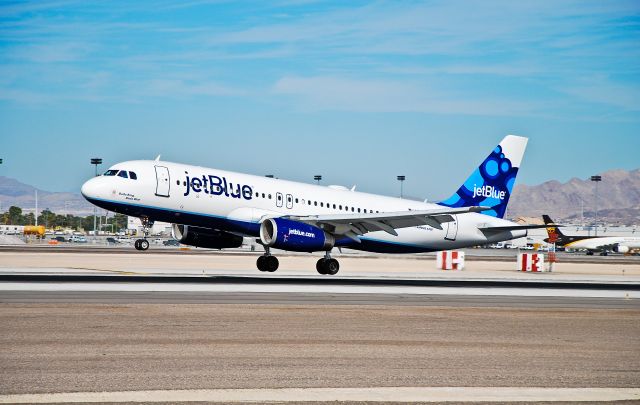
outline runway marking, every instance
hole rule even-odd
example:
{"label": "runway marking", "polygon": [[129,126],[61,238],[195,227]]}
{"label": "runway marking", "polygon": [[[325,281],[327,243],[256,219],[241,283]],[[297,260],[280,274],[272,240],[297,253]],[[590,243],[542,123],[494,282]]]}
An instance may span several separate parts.
{"label": "runway marking", "polygon": [[227,403],[242,402],[300,402],[329,401],[380,402],[520,402],[573,402],[640,400],[640,388],[540,388],[518,387],[373,387],[369,388],[295,388],[273,389],[229,389],[171,390],[61,393],[0,395],[0,403],[86,403],[107,402],[111,403],[134,402],[221,402]]}
{"label": "runway marking", "polygon": [[85,270],[110,273],[125,275],[131,275],[144,274],[135,272],[119,270],[105,269],[92,268],[84,267],[69,267],[69,269],[76,270]]}
{"label": "runway marking", "polygon": [[559,297],[608,298],[629,298],[636,299],[640,298],[640,291],[604,290],[552,289],[471,287],[374,286],[304,285],[252,284],[225,284],[163,283],[79,283],[11,282],[1,282],[0,291],[62,291],[129,292],[219,292],[266,293],[311,293],[348,294],[398,294],[421,295],[460,295],[493,296]]}

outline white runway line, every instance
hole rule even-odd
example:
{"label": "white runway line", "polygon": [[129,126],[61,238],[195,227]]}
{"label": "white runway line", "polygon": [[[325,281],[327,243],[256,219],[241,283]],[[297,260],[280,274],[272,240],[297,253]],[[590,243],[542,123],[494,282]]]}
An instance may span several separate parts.
{"label": "white runway line", "polygon": [[612,298],[622,298],[635,299],[640,298],[640,291],[606,290],[545,289],[517,288],[442,287],[386,286],[349,286],[299,285],[241,284],[145,283],[44,283],[2,282],[0,286],[0,291],[40,291],[93,292],[217,292],[268,293],[318,293],[341,294],[386,294],[445,295],[504,296],[552,297]]}
{"label": "white runway line", "polygon": [[94,392],[0,395],[0,403],[86,403],[107,402],[111,403],[134,402],[221,402],[225,403],[244,402],[270,402],[333,401],[376,402],[495,402],[573,402],[640,400],[640,388],[539,388],[517,387],[374,387],[370,388],[296,388],[274,389],[231,389],[185,390],[126,391],[118,392]]}

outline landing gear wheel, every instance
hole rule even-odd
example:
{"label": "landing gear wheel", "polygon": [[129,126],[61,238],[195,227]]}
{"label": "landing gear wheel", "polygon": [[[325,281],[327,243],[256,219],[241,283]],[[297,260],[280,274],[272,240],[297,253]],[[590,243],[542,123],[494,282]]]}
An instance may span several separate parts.
{"label": "landing gear wheel", "polygon": [[259,271],[263,272],[265,271],[265,267],[264,263],[266,258],[265,256],[259,256],[256,263],[257,267]]}
{"label": "landing gear wheel", "polygon": [[600,256],[608,256],[608,252],[606,251],[604,251],[600,253]]}
{"label": "landing gear wheel", "polygon": [[134,245],[137,250],[145,251],[149,248],[149,244],[148,240],[144,239],[139,239],[135,241]]}
{"label": "landing gear wheel", "polygon": [[329,259],[325,261],[324,266],[325,274],[332,275],[334,275],[338,273],[339,269],[339,262],[335,259]]}
{"label": "landing gear wheel", "polygon": [[338,273],[339,269],[339,263],[336,259],[328,258],[323,258],[317,261],[316,268],[319,273],[325,275],[334,275]]}
{"label": "landing gear wheel", "polygon": [[265,271],[270,272],[274,272],[278,269],[279,265],[279,262],[276,256],[266,256],[265,259]]}

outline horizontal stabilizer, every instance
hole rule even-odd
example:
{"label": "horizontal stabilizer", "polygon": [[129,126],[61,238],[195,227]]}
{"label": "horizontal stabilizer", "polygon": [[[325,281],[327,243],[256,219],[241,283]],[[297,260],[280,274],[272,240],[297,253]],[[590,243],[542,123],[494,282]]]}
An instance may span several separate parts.
{"label": "horizontal stabilizer", "polygon": [[521,230],[536,229],[542,229],[546,228],[550,226],[562,226],[555,224],[547,224],[543,225],[524,225],[502,226],[493,226],[479,227],[478,229],[484,233],[500,232],[509,231]]}

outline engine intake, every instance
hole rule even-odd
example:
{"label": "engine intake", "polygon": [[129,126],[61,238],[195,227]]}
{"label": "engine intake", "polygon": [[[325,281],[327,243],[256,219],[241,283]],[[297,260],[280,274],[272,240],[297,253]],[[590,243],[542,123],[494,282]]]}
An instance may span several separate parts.
{"label": "engine intake", "polygon": [[242,246],[243,238],[240,236],[221,231],[205,228],[176,224],[172,224],[172,236],[183,244],[197,247],[215,249],[236,248]]}
{"label": "engine intake", "polygon": [[613,248],[613,251],[617,253],[622,253],[624,254],[629,253],[630,249],[628,246],[616,244]]}
{"label": "engine intake", "polygon": [[267,246],[285,250],[303,252],[326,251],[331,250],[335,244],[335,240],[334,236],[315,226],[296,221],[279,218],[271,218],[262,222],[260,229],[260,238],[262,243]]}

